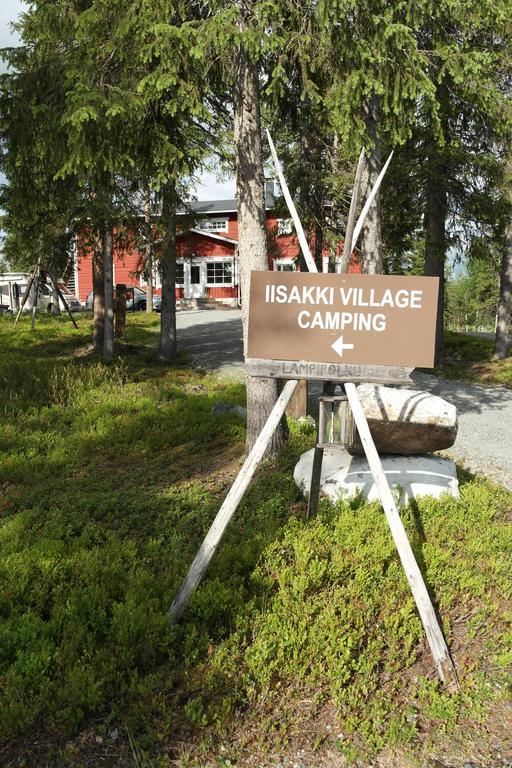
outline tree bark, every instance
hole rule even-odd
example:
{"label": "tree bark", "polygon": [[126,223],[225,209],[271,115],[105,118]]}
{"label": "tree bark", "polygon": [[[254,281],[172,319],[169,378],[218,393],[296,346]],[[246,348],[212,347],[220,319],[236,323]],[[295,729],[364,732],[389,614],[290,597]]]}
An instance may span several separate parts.
{"label": "tree bark", "polygon": [[103,351],[104,335],[104,319],[105,315],[104,292],[104,275],[103,246],[102,239],[98,233],[93,250],[92,270],[93,286],[93,320],[94,324],[93,337],[93,341],[95,348],[99,351]]}
{"label": "tree bark", "polygon": [[505,239],[502,257],[500,276],[500,286],[495,344],[495,359],[503,359],[507,356],[510,340],[509,329],[512,316],[512,221],[509,221],[505,234]]}
{"label": "tree bark", "polygon": [[112,228],[109,224],[105,229],[103,236],[104,274],[104,334],[103,355],[105,360],[112,360],[114,352],[114,319],[113,296],[113,239]]}
{"label": "tree bark", "polygon": [[424,275],[439,277],[439,288],[435,348],[435,365],[440,364],[444,351],[444,319],[445,295],[446,224],[448,198],[447,191],[447,164],[443,149],[433,142],[427,159],[426,206],[424,218],[425,236],[425,252]]}
{"label": "tree bark", "polygon": [[[242,44],[235,55],[234,70],[234,92],[233,96],[235,156],[237,189],[239,238],[238,247],[240,266],[244,355],[247,355],[249,292],[251,270],[264,270],[268,269],[261,134],[261,122],[258,74],[256,65],[250,61],[246,50]],[[251,449],[266,422],[279,394],[276,380],[247,376],[246,382],[247,394],[247,430],[246,449]],[[265,453],[267,457],[278,455],[286,435],[286,427],[282,420]],[[237,0],[245,24],[252,5],[251,0]]]}
{"label": "tree bark", "polygon": [[116,338],[124,338],[126,331],[126,284],[116,284],[116,296],[115,319],[115,334]]}
{"label": "tree bark", "polygon": [[60,304],[59,297],[56,286],[58,278],[57,275],[57,271],[55,268],[51,268],[48,270],[51,280],[52,294],[51,315],[57,316],[61,314]]}
{"label": "tree bark", "polygon": [[447,244],[446,239],[446,222],[448,210],[448,159],[445,147],[449,140],[449,125],[448,120],[449,96],[446,84],[438,84],[437,89],[437,95],[440,107],[442,129],[445,141],[445,145],[441,146],[435,138],[431,138],[427,156],[426,169],[426,187],[424,225],[425,229],[425,252],[424,275],[439,277],[439,293],[437,311],[437,319],[435,349],[435,365],[441,364],[444,348],[445,266]]}
{"label": "tree bark", "polygon": [[[377,179],[381,169],[381,143],[378,131],[380,112],[379,97],[373,96],[365,105],[363,113],[368,135],[373,144],[372,148],[365,154],[361,176],[360,198],[363,206],[370,193]],[[360,246],[363,263],[363,274],[383,274],[381,218],[380,190],[376,196],[366,218],[360,237]]]}
{"label": "tree bark", "polygon": [[439,277],[439,293],[437,311],[437,319],[435,349],[435,365],[440,364],[444,350],[444,314],[446,234],[447,201],[446,180],[443,160],[440,156],[431,155],[429,159],[429,168],[426,193],[426,207],[424,220],[425,230],[425,254],[424,275]]}
{"label": "tree bark", "polygon": [[145,252],[146,256],[145,263],[145,269],[147,276],[147,288],[146,293],[147,297],[146,306],[146,313],[153,313],[153,250],[151,238],[151,203],[149,190],[145,190],[144,209],[144,214],[147,242]]}
{"label": "tree bark", "polygon": [[162,296],[160,338],[157,356],[160,361],[169,362],[175,359],[177,354],[176,321],[176,302],[175,293],[176,271],[176,215],[177,197],[176,188],[174,182],[169,182],[164,186],[162,203],[165,231],[162,246],[161,268],[162,278]]}

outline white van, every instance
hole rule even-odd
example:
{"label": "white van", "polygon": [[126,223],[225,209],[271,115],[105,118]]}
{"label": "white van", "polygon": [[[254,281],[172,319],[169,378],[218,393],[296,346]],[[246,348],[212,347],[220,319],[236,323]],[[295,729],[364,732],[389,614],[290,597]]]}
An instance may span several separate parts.
{"label": "white van", "polygon": [[[30,273],[19,272],[0,273],[0,311],[17,312],[22,302],[31,277]],[[36,305],[38,310],[50,313],[52,308],[53,295],[51,285],[40,283]],[[64,283],[58,282],[59,287],[71,311],[77,311],[82,308],[78,299],[72,294]],[[35,280],[23,310],[30,310],[34,307],[35,290]],[[59,298],[59,305],[61,310],[65,309],[63,303]]]}

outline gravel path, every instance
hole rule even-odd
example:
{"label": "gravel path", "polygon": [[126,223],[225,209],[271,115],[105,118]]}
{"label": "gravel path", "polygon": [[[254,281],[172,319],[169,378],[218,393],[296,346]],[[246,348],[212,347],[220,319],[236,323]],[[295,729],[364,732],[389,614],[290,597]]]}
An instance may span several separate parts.
{"label": "gravel path", "polygon": [[[512,390],[501,387],[485,387],[459,381],[440,379],[430,375],[414,372],[414,388],[429,391],[446,399],[457,407],[459,426],[457,438],[453,447],[445,453],[466,466],[470,471],[480,473],[512,490]],[[179,312],[177,318],[178,334],[182,347],[188,350],[197,365],[243,381],[244,377],[242,344],[241,313],[237,310],[213,310]],[[310,387],[310,404],[313,415],[317,397],[322,386],[315,382]]]}
{"label": "gravel path", "polygon": [[243,365],[243,351],[241,314],[240,310],[218,309],[177,311],[177,323],[178,345],[180,349],[185,349],[191,356],[194,363],[202,368],[213,370],[223,375],[236,378],[242,381],[246,380]]}
{"label": "gravel path", "polygon": [[413,377],[417,388],[429,391],[442,397],[457,407],[458,421],[458,432],[455,445],[444,453],[464,464],[470,471],[480,473],[512,490],[512,390],[501,387],[486,387],[465,382],[437,378],[427,374],[414,372]]}

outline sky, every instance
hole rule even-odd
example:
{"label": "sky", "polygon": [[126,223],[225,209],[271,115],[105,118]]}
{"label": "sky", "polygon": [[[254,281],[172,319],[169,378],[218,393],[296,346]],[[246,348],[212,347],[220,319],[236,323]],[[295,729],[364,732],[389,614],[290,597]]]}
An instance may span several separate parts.
{"label": "sky", "polygon": [[[17,19],[19,15],[26,6],[19,0],[3,0],[0,4],[0,47],[6,47],[17,44],[18,38],[12,31],[9,26],[9,24]],[[4,66],[2,62],[2,70]]]}
{"label": "sky", "polygon": [[[234,179],[229,179],[217,180],[215,174],[210,172],[202,175],[195,193],[198,199],[205,200],[234,198]],[[27,6],[20,0],[0,0],[0,47],[7,47],[18,43],[18,38],[10,29],[9,24],[17,19],[19,15]],[[0,62],[0,72],[5,70],[3,62]],[[3,178],[0,174],[0,182],[3,182]]]}

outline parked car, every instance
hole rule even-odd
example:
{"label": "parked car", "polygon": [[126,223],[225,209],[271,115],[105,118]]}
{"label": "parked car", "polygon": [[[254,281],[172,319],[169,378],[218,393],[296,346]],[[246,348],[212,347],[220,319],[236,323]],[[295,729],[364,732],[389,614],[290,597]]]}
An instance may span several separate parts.
{"label": "parked car", "polygon": [[[80,311],[82,306],[79,300],[69,289],[65,283],[59,281],[58,286],[62,295],[66,302],[71,312]],[[45,297],[46,309],[49,314],[52,310],[52,291],[50,285],[43,285],[41,288]],[[59,306],[61,311],[66,310],[62,301],[59,297]],[[49,301],[46,302],[47,290],[49,290]]]}
{"label": "parked car", "polygon": [[[22,303],[26,290],[31,279],[30,273],[13,272],[0,274],[0,307],[4,310],[15,312]],[[53,297],[51,283],[39,283],[36,308],[41,311],[51,313],[52,309]],[[78,311],[82,308],[78,299],[69,290],[65,283],[59,281],[58,285],[71,311]],[[25,310],[29,312],[33,307],[34,301],[35,283],[32,283],[32,288],[25,304]],[[59,299],[60,310],[65,310],[63,302]]]}
{"label": "parked car", "polygon": [[[145,311],[147,306],[147,295],[145,291],[136,286],[127,286],[126,290],[127,292],[127,310],[136,311]],[[161,311],[161,296],[153,295],[153,311]],[[93,308],[93,291],[91,291],[86,298],[85,308],[92,310]]]}

